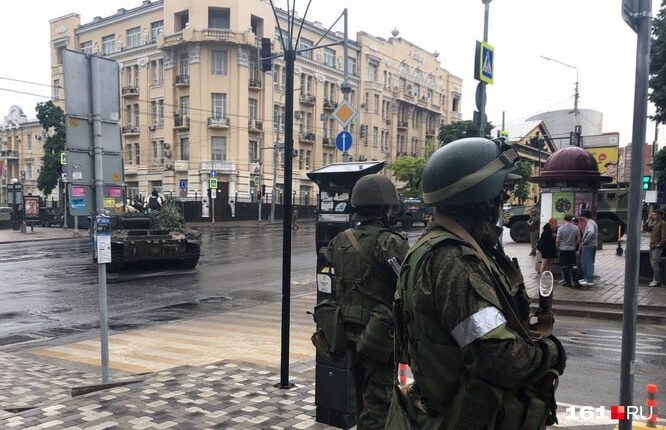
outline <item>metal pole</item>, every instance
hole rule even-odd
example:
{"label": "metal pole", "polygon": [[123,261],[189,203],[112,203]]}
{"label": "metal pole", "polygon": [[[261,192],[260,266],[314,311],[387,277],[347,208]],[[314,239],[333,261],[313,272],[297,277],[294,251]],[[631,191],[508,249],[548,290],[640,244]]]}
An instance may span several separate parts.
{"label": "metal pole", "polygon": [[292,198],[293,127],[294,69],[294,64],[296,57],[296,53],[292,46],[285,51],[286,74],[285,129],[284,189],[283,238],[282,296],[282,322],[281,353],[280,388],[285,389],[293,387],[289,381],[289,347],[290,327],[291,261]]}
{"label": "metal pole", "polygon": [[[479,113],[480,118],[479,119],[479,137],[485,137],[486,135],[485,131],[486,127],[485,113],[486,97],[486,88],[487,84],[484,82],[480,82],[481,90],[481,100],[482,100]],[[486,42],[488,41],[489,7],[489,3],[493,0],[482,0],[484,4],[484,32],[483,41]]]}
{"label": "metal pole", "polygon": [[[348,50],[349,52],[348,29],[348,11],[346,7],[343,12],[344,22],[343,56],[344,57],[343,64],[343,83],[341,89],[345,101],[349,101],[349,95],[351,91],[351,88],[348,81],[349,71]],[[349,162],[350,157],[348,151],[346,150],[342,153],[343,162]],[[345,131],[348,129],[348,125],[343,128]]]}
{"label": "metal pole", "polygon": [[211,208],[211,223],[214,224],[215,222],[215,202],[216,200],[217,199],[213,198],[213,193],[217,193],[215,189],[209,188],[211,197],[209,200]]}
{"label": "metal pole", "polygon": [[[631,152],[632,157],[631,162],[629,199],[628,206],[628,225],[626,249],[622,347],[620,381],[620,392],[619,405],[627,406],[634,405],[633,392],[636,338],[638,270],[640,259],[641,197],[641,181],[644,150],[646,138],[647,105],[650,49],[651,7],[651,0],[641,0],[638,20],[635,89],[632,143]],[[631,430],[632,426],[630,415],[627,420],[620,421],[619,430]]]}
{"label": "metal pole", "polygon": [[[276,175],[277,165],[276,161],[277,153],[277,143],[273,145],[272,164],[272,171],[273,179],[271,195],[271,207],[270,218],[271,222],[275,222],[275,216],[276,194]],[[279,134],[279,124],[278,126],[278,136]]]}
{"label": "metal pole", "polygon": [[261,186],[262,178],[261,178],[263,171],[262,166],[263,168],[263,163],[259,162],[259,181],[258,186],[257,188],[259,192],[257,193],[258,197],[258,221],[262,221],[262,212],[261,214],[262,205],[261,201],[263,196],[261,193]]}
{"label": "metal pole", "polygon": [[[91,57],[91,64],[92,99],[93,119],[93,132],[94,154],[96,210],[99,215],[103,209],[104,189],[103,162],[102,131],[101,112],[101,81],[102,75],[100,71],[100,63],[102,60],[96,57]],[[100,307],[100,336],[102,371],[102,383],[108,383],[109,379],[108,323],[107,294],[106,263],[98,264],[99,299]]]}

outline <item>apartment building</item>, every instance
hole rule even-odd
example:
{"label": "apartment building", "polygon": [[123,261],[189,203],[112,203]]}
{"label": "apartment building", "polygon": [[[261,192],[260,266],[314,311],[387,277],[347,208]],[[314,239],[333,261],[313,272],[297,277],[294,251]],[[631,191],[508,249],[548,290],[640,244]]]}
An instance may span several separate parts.
{"label": "apartment building", "polygon": [[[7,204],[7,184],[16,179],[23,183],[24,195],[39,195],[40,192],[37,187],[37,179],[41,165],[41,159],[43,155],[43,142],[46,137],[43,129],[37,119],[28,119],[21,107],[14,105],[10,109],[0,125],[0,207]],[[51,197],[55,200],[59,199],[56,188]]]}
{"label": "apartment building", "polygon": [[[145,1],[137,7],[82,24],[79,15],[71,14],[51,20],[52,84],[65,97],[69,89],[62,89],[61,49],[72,49],[117,60],[121,81],[121,115],[127,195],[146,194],[154,189],[182,196],[206,195],[211,169],[217,172],[219,187],[218,196],[221,200],[253,196],[259,183],[272,193],[275,172],[276,194],[281,195],[285,104],[285,69],[282,60],[275,60],[271,72],[260,72],[259,49],[261,37],[273,39],[273,52],[280,52],[280,33],[268,0],[175,0]],[[295,67],[294,140],[294,190],[298,197],[314,199],[314,187],[306,172],[342,159],[333,142],[341,128],[330,115],[341,99],[344,60],[349,64],[350,101],[360,112],[349,129],[356,141],[350,152],[354,160],[384,159],[389,162],[402,155],[423,155],[426,146],[435,142],[438,125],[460,119],[461,80],[440,67],[437,54],[430,53],[394,35],[385,40],[362,32],[350,44],[349,55],[345,60],[341,44],[300,54]],[[326,33],[326,27],[317,22],[304,22],[299,48],[311,47],[321,39],[322,46],[342,41],[342,33]],[[286,29],[287,13],[279,10],[280,27]]]}

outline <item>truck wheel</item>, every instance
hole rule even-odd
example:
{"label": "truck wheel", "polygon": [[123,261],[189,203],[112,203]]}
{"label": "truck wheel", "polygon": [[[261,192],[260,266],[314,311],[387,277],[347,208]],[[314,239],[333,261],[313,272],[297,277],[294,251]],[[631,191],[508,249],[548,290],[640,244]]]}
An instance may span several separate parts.
{"label": "truck wheel", "polygon": [[401,223],[403,228],[407,228],[411,227],[413,223],[413,219],[411,215],[408,215],[403,218],[402,217]]}
{"label": "truck wheel", "polygon": [[618,239],[618,223],[616,220],[609,218],[602,218],[597,221],[598,224],[599,234],[603,242],[616,242]]}
{"label": "truck wheel", "polygon": [[526,220],[518,220],[513,223],[510,228],[510,236],[514,242],[519,243],[525,243],[530,241],[530,236],[529,227]]}
{"label": "truck wheel", "polygon": [[185,255],[183,259],[181,260],[180,265],[182,268],[189,269],[194,269],[198,263],[200,256],[200,245],[195,243],[188,243],[186,247]]}

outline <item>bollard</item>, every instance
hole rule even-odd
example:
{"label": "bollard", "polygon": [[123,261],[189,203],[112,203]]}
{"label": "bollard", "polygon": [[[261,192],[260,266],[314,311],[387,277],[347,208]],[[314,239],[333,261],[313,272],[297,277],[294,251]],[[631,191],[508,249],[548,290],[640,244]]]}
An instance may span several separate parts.
{"label": "bollard", "polygon": [[407,383],[407,373],[408,365],[404,363],[399,363],[398,366],[398,381],[400,385],[406,385]]}
{"label": "bollard", "polygon": [[657,388],[656,384],[650,384],[652,383],[646,385],[647,395],[646,404],[650,410],[650,416],[647,421],[647,428],[657,428],[657,399],[656,401]]}

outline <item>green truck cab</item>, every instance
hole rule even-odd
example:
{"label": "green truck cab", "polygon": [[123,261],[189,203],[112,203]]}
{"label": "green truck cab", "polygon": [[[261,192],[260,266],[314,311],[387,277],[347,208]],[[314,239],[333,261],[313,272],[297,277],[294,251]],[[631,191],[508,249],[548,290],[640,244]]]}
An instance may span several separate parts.
{"label": "green truck cab", "polygon": [[[599,234],[604,242],[616,242],[618,239],[618,232],[620,227],[625,230],[627,220],[628,204],[628,189],[624,188],[610,188],[597,190],[597,214],[596,218],[599,228]],[[527,223],[531,206],[514,206],[503,211],[503,225],[510,229],[510,235],[513,241],[519,243],[529,242],[530,238],[529,233],[529,227]]]}

